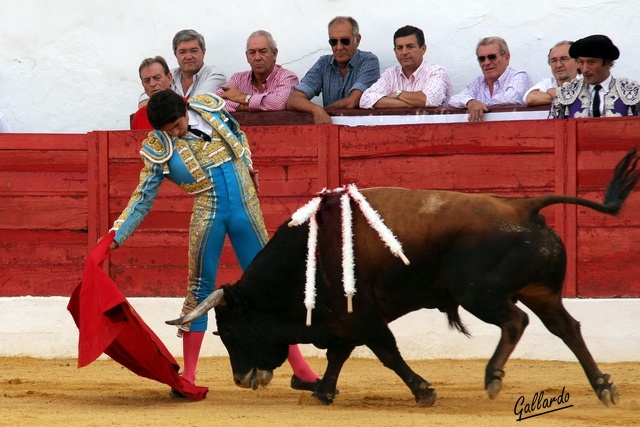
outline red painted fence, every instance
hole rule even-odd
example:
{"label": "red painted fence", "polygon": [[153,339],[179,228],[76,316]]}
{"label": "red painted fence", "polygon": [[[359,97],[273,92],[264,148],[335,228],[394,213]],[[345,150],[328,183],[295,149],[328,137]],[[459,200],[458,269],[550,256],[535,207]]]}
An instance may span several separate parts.
{"label": "red painted fence", "polygon": [[[245,126],[252,145],[255,165],[260,172],[261,191],[260,198],[267,226],[271,233],[297,209],[322,188],[334,188],[353,181],[361,188],[375,186],[446,189],[470,192],[489,192],[509,196],[535,195],[552,192],[577,195],[600,201],[615,164],[627,150],[640,142],[640,121],[636,118],[549,121],[545,120],[502,122],[356,127],[299,125],[295,126]],[[0,134],[0,296],[68,295],[79,280],[86,254],[100,236],[108,230],[135,188],[141,164],[138,153],[145,131],[112,131],[75,135],[51,134]],[[571,206],[554,206],[543,211],[550,225],[560,233],[568,249],[569,261],[565,295],[572,297],[640,297],[638,246],[640,242],[640,190],[633,192],[618,219]],[[187,230],[193,199],[170,182],[164,184],[152,212],[126,244],[111,255],[110,273],[127,296],[181,296],[185,293]],[[235,281],[241,275],[232,251],[225,248],[218,281],[224,283]]]}

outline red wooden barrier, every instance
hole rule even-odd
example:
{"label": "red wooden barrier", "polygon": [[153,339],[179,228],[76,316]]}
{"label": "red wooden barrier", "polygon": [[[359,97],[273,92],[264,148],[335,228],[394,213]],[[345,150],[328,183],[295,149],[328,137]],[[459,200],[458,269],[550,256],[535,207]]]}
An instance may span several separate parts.
{"label": "red wooden barrier", "polygon": [[[530,121],[357,127],[298,125],[294,126],[246,126],[256,168],[260,171],[261,204],[270,234],[317,191],[353,182],[360,187],[389,186],[448,189],[471,192],[490,192],[508,196],[535,195],[554,192],[600,199],[617,160],[640,140],[640,122],[634,118],[549,121],[537,120]],[[83,135],[39,134],[0,134],[0,296],[45,295],[68,295],[79,280],[86,253],[119,215],[136,185],[141,164],[138,153],[145,131],[114,131]],[[618,219],[571,206],[548,207],[543,213],[565,242],[568,249],[567,296],[591,297],[640,296],[640,284],[635,279],[640,270],[636,262],[640,237],[640,190],[632,194]],[[185,291],[187,231],[193,199],[169,182],[164,184],[152,212],[124,246],[112,254],[110,272],[127,296],[182,296]],[[241,275],[234,256],[227,246],[223,255],[218,283],[234,282]]]}

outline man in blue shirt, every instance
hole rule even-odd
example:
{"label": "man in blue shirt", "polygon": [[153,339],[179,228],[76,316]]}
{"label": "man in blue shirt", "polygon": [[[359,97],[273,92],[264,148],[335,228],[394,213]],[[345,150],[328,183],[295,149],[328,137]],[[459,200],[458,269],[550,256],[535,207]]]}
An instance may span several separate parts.
{"label": "man in blue shirt", "polygon": [[[332,55],[325,55],[319,58],[296,87],[287,104],[287,109],[312,113],[315,124],[331,124],[331,119],[325,110],[332,109],[343,109],[358,108],[361,94],[381,77],[378,58],[372,53],[358,50],[361,37],[358,24],[352,17],[338,16],[328,24],[329,42],[332,48]],[[309,100],[321,93],[323,98],[323,108]]]}

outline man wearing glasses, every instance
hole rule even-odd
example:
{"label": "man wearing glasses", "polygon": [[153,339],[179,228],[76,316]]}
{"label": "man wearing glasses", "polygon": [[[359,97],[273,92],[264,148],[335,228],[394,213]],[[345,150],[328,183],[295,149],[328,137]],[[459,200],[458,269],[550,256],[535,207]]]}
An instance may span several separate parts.
{"label": "man wearing glasses", "polygon": [[640,86],[637,82],[624,78],[614,78],[609,71],[620,54],[619,50],[606,35],[592,35],[576,41],[569,49],[569,55],[575,59],[583,75],[583,79],[575,79],[559,88],[551,106],[549,118],[574,118],[636,116],[640,115]]}
{"label": "man wearing glasses", "polygon": [[[326,110],[333,109],[350,109],[358,107],[362,93],[380,78],[379,60],[373,53],[358,50],[361,37],[358,24],[352,17],[339,16],[333,19],[328,25],[329,41],[333,54],[320,57],[296,87],[294,92],[288,100],[287,109],[312,113],[315,124],[331,124],[331,119]],[[309,101],[314,97],[320,95],[322,92],[323,107]]]}
{"label": "man wearing glasses", "polygon": [[469,113],[468,120],[474,122],[482,121],[484,113],[490,111],[489,106],[500,105],[523,105],[523,94],[531,87],[531,79],[525,71],[518,71],[509,67],[510,55],[509,49],[505,40],[499,37],[487,37],[480,40],[476,48],[477,59],[483,74],[471,82],[462,92],[451,97],[449,104],[453,107],[462,108],[466,107]]}
{"label": "man wearing glasses", "polygon": [[578,76],[578,66],[576,61],[569,54],[569,49],[573,42],[571,41],[560,41],[549,52],[548,57],[548,61],[553,77],[546,78],[539,82],[528,90],[525,94],[523,98],[527,106],[538,106],[551,104],[556,95],[556,89],[566,83],[571,81]]}
{"label": "man wearing glasses", "polygon": [[[206,51],[206,46],[204,38],[201,34],[194,30],[190,29],[186,29],[178,32],[173,38],[172,45],[179,67],[172,69],[173,80],[170,87],[177,93],[185,98],[191,98],[197,95],[215,92],[218,87],[223,85],[226,81],[226,77],[217,67],[204,65],[204,58]],[[148,103],[148,96],[145,92],[139,99],[139,108]]]}

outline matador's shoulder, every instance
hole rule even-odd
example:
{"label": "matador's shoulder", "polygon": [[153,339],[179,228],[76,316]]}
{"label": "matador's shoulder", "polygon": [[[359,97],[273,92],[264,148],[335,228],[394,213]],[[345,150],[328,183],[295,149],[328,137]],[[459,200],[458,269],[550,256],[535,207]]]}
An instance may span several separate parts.
{"label": "matador's shoulder", "polygon": [[172,137],[166,132],[156,130],[149,133],[146,139],[143,141],[140,153],[142,155],[154,163],[162,163],[168,160],[171,156],[173,152]]}
{"label": "matador's shoulder", "polygon": [[640,103],[640,86],[637,81],[630,80],[626,78],[621,78],[619,79],[615,79],[615,85],[618,92],[622,101],[626,105],[635,105]]}
{"label": "matador's shoulder", "polygon": [[557,92],[557,99],[561,105],[569,105],[576,101],[583,88],[584,84],[584,80],[580,78],[576,78],[569,82],[566,82],[561,86]]}
{"label": "matador's shoulder", "polygon": [[224,108],[226,103],[224,99],[212,93],[208,93],[206,94],[200,94],[193,97],[188,100],[189,106],[196,110],[201,110],[209,112],[218,111]]}

